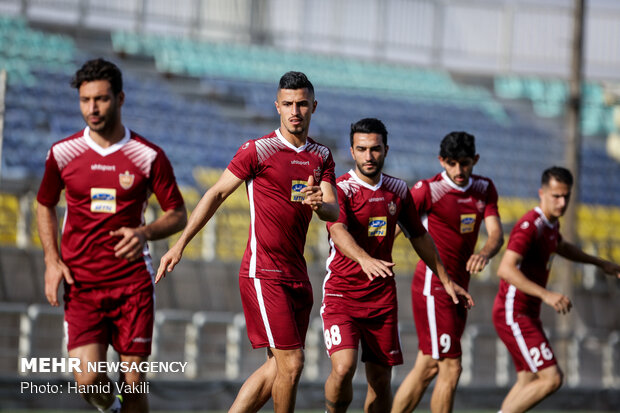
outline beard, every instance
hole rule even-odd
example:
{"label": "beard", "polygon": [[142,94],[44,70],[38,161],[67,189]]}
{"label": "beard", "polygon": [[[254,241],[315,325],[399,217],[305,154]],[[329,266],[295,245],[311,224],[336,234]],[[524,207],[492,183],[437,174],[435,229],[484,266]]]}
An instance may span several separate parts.
{"label": "beard", "polygon": [[379,160],[378,160],[374,163],[375,169],[369,171],[364,168],[364,164],[362,163],[356,163],[357,165],[357,169],[365,176],[369,178],[374,178],[381,174],[384,161],[383,159]]}

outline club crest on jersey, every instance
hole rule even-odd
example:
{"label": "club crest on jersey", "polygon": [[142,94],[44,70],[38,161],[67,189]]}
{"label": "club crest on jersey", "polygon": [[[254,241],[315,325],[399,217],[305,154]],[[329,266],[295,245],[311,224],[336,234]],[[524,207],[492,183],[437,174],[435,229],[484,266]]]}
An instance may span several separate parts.
{"label": "club crest on jersey", "polygon": [[112,188],[91,188],[91,206],[90,211],[96,213],[107,213],[112,214],[116,213],[116,189]]}
{"label": "club crest on jersey", "polygon": [[486,205],[486,203],[485,202],[481,200],[477,200],[476,203],[476,208],[477,208],[479,212],[483,212]]}
{"label": "club crest on jersey", "polygon": [[396,204],[392,201],[390,201],[390,203],[388,205],[388,211],[392,216],[396,214],[397,208]]}
{"label": "club crest on jersey", "polygon": [[303,188],[307,187],[307,181],[299,180],[293,180],[291,186],[291,201],[294,202],[302,202],[305,198],[305,194],[300,192]]}
{"label": "club crest on jersey", "polygon": [[119,174],[119,183],[122,188],[126,190],[128,190],[133,185],[135,176],[128,171],[124,171],[126,172]]}
{"label": "club crest on jersey", "polygon": [[313,175],[315,182],[316,183],[318,184],[321,180],[321,169],[322,168],[318,167],[313,170]]}
{"label": "club crest on jersey", "polygon": [[460,231],[462,234],[474,232],[474,229],[476,221],[476,215],[474,214],[461,214],[460,219]]}
{"label": "club crest on jersey", "polygon": [[368,236],[385,236],[387,229],[387,217],[383,216],[381,217],[370,217],[368,227]]}

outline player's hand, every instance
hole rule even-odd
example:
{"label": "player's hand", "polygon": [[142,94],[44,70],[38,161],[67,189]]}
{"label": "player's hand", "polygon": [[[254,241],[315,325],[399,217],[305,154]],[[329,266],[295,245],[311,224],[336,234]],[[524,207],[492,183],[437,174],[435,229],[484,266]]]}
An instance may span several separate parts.
{"label": "player's hand", "polygon": [[156,275],[155,279],[155,283],[157,283],[166,276],[166,272],[172,272],[177,263],[181,260],[182,254],[182,250],[176,244],[160,259],[160,263]]}
{"label": "player's hand", "polygon": [[563,294],[547,290],[542,299],[544,303],[554,308],[557,313],[566,314],[569,312],[572,307],[572,303],[568,297]]}
{"label": "player's hand", "polygon": [[110,231],[110,236],[122,237],[120,241],[114,246],[115,257],[127,259],[129,261],[133,261],[141,257],[143,253],[144,244],[146,243],[146,236],[141,228],[135,228],[123,227],[114,231]]}
{"label": "player's hand", "polygon": [[45,280],[45,295],[49,303],[53,306],[59,306],[58,297],[58,288],[63,279],[69,284],[75,284],[69,269],[63,261],[59,258],[49,262],[46,261]]}
{"label": "player's hand", "polygon": [[[446,291],[450,296],[455,304],[462,302],[465,307],[469,309],[475,305],[474,301],[471,295],[463,288],[459,285],[450,280],[443,284]],[[458,299],[460,295],[461,299]]]}
{"label": "player's hand", "polygon": [[379,277],[385,278],[387,277],[394,276],[392,268],[395,264],[391,262],[386,261],[373,258],[369,258],[360,261],[360,265],[365,274],[367,275],[368,279],[372,281],[374,278]]}
{"label": "player's hand", "polygon": [[614,275],[618,278],[620,278],[620,265],[618,265],[612,262],[606,261],[601,265],[601,269],[608,275]]}
{"label": "player's hand", "polygon": [[307,186],[303,188],[300,192],[305,194],[305,198],[302,202],[302,204],[309,205],[312,209],[314,211],[318,210],[323,204],[323,194],[320,186],[315,185],[314,178],[313,176],[309,176],[307,183]]}
{"label": "player's hand", "polygon": [[484,269],[487,264],[488,264],[489,260],[487,256],[479,253],[471,255],[466,264],[466,270],[472,274],[480,272]]}

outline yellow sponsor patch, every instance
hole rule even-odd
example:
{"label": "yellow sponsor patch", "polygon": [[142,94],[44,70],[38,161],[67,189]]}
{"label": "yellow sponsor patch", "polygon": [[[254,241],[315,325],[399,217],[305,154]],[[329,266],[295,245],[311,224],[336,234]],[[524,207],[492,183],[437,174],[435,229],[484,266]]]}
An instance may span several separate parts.
{"label": "yellow sponsor patch", "polygon": [[112,214],[116,212],[116,189],[110,188],[91,188],[91,212],[100,213],[108,213]]}
{"label": "yellow sponsor patch", "polygon": [[460,219],[460,232],[464,234],[465,233],[470,233],[474,231],[474,229],[476,221],[476,214],[461,214]]}
{"label": "yellow sponsor patch", "polygon": [[307,181],[299,180],[293,180],[291,186],[291,201],[294,202],[302,202],[305,198],[305,194],[301,193],[301,190],[306,187],[307,187]]}
{"label": "yellow sponsor patch", "polygon": [[370,217],[368,227],[368,236],[385,236],[387,228],[387,219],[386,215],[381,217]]}

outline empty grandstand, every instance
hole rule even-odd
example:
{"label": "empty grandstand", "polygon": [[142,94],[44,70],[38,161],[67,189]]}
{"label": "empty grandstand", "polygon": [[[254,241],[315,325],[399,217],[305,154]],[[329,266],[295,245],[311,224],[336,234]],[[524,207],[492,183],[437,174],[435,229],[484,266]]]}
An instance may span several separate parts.
{"label": "empty grandstand", "polygon": [[[523,213],[535,205],[541,170],[564,161],[564,120],[567,96],[566,64],[568,45],[557,46],[569,23],[570,2],[546,1],[434,0],[234,1],[111,1],[105,2],[0,0],[0,69],[7,72],[1,117],[0,231],[0,376],[8,378],[1,388],[8,407],[40,407],[35,400],[23,400],[9,389],[19,378],[19,358],[66,355],[62,332],[62,313],[47,306],[43,292],[43,264],[34,215],[34,195],[43,171],[46,152],[52,143],[83,128],[75,92],[68,84],[80,62],[100,55],[118,63],[124,74],[126,98],[123,123],[163,148],[169,156],[190,210],[243,142],[276,127],[277,117],[273,104],[277,78],[287,70],[304,70],[315,85],[318,106],[309,135],[333,149],[339,175],[351,167],[348,133],[350,123],[364,117],[380,117],[388,127],[390,150],[385,172],[406,179],[410,185],[439,171],[437,156],[440,139],[451,130],[465,130],[475,135],[481,158],[475,172],[493,177],[500,195],[500,211],[506,234]],[[205,408],[184,393],[198,384],[228,394],[265,356],[251,350],[246,337],[237,284],[238,264],[246,244],[249,219],[246,194],[238,189],[186,251],[187,260],[158,288],[153,360],[186,360],[190,367],[182,374],[153,374],[155,398],[165,407],[166,382],[187,408]],[[620,164],[607,153],[606,136],[620,128],[604,98],[605,83],[620,82],[620,55],[617,48],[620,8],[614,1],[591,0],[588,15],[588,52],[581,124],[584,136],[580,152],[582,192],[578,212],[578,240],[585,249],[620,262]],[[567,345],[563,366],[567,376],[567,393],[598,395],[598,401],[574,406],[613,410],[620,385],[620,313],[614,309],[620,291],[617,282],[580,265],[574,277],[575,305],[570,334],[550,330],[550,337]],[[471,314],[464,341],[462,388],[480,395],[474,401],[459,393],[464,408],[495,407],[514,376],[509,358],[491,326],[490,313],[498,282],[495,261],[470,286],[478,304]],[[405,367],[395,370],[394,384],[400,383],[415,357],[417,338],[410,311],[409,284],[417,258],[401,236],[394,247]],[[303,384],[308,388],[308,407],[322,407],[315,397],[329,371],[316,304],[308,337]],[[327,247],[324,227],[315,220],[311,226],[305,251],[318,303]],[[213,408],[227,406],[230,397],[213,396]],[[160,241],[152,249],[157,260],[168,244]],[[547,325],[554,326],[554,313],[542,312]],[[276,24],[283,19],[293,23],[291,28]],[[161,212],[152,207],[146,214],[151,217]],[[34,379],[49,380],[55,376],[38,375]],[[77,398],[66,406],[83,406]],[[559,406],[571,406],[560,398]]]}

